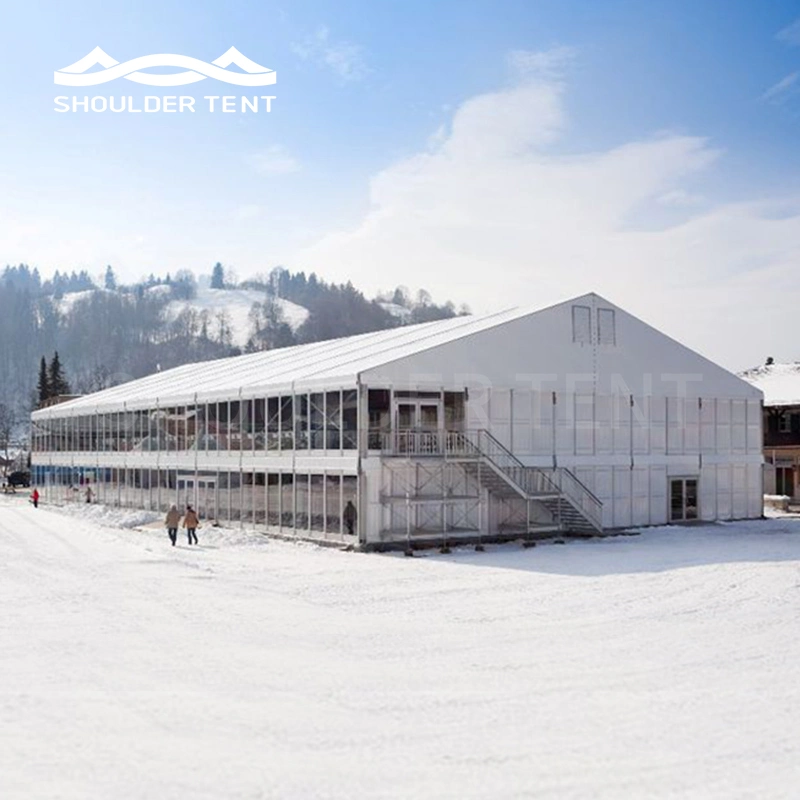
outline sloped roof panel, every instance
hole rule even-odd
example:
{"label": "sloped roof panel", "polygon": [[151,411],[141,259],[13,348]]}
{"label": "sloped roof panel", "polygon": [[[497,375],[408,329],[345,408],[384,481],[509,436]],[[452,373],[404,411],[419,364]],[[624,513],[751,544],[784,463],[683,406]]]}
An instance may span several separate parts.
{"label": "sloped roof panel", "polygon": [[512,309],[482,316],[464,316],[319,342],[211,361],[188,364],[160,372],[36,412],[33,419],[91,413],[96,410],[105,412],[146,407],[158,402],[161,406],[177,405],[198,400],[243,396],[280,390],[290,387],[300,388],[337,387],[356,384],[359,374],[363,371],[492,327],[533,312],[529,309]]}

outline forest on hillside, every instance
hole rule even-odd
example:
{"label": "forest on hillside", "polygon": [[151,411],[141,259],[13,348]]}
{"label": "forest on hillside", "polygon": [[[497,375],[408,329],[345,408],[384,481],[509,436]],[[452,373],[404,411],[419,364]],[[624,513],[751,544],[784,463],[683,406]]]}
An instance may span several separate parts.
{"label": "forest on hillside", "polygon": [[[55,274],[47,279],[26,265],[7,266],[0,274],[0,412],[22,421],[41,399],[37,382],[41,360],[58,353],[67,388],[76,395],[91,392],[181,364],[339,337],[469,313],[465,306],[457,310],[451,301],[438,306],[423,289],[413,295],[403,287],[370,300],[351,284],[328,283],[313,273],[292,272],[279,267],[265,275],[238,282],[219,262],[207,273],[211,288],[219,290],[248,289],[259,293],[249,312],[249,334],[245,345],[233,343],[224,308],[213,310],[191,304],[197,293],[197,276],[187,270],[161,276],[153,274],[134,284],[121,284],[110,266],[98,282],[85,271]],[[279,298],[308,309],[306,320],[294,329],[284,317]]]}

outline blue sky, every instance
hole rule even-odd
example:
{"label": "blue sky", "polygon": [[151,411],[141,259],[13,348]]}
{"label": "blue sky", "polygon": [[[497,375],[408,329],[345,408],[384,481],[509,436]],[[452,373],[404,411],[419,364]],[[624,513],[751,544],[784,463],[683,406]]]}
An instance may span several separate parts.
{"label": "blue sky", "polygon": [[[403,284],[486,311],[519,303],[540,304],[595,289],[730,367],[746,366],[766,355],[800,360],[800,348],[792,345],[800,239],[798,135],[800,124],[800,2],[575,0],[272,2],[167,2],[35,2],[2,6],[0,166],[0,262],[36,264],[42,272],[85,267],[98,274],[110,262],[124,278],[186,267],[202,273],[220,259],[243,277],[282,264],[375,290]],[[277,97],[270,115],[55,113],[55,95],[240,94],[245,90],[211,81],[167,90],[121,81],[84,89],[54,86],[52,72],[73,63],[98,46],[119,61],[155,53],[179,53],[210,62],[231,47],[279,74],[276,85],[263,92]]]}

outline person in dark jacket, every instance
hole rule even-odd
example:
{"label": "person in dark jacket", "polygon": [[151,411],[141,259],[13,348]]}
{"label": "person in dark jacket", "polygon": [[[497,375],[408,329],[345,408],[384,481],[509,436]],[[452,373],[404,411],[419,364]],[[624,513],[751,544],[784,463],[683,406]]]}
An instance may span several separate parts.
{"label": "person in dark jacket", "polygon": [[352,501],[348,500],[343,512],[343,519],[349,535],[353,535],[356,521],[357,519],[357,511]]}
{"label": "person in dark jacket", "polygon": [[198,540],[196,534],[196,530],[199,526],[199,519],[197,514],[191,506],[192,505],[187,504],[186,511],[184,515],[183,526],[187,532],[188,544],[198,544]]}
{"label": "person in dark jacket", "polygon": [[172,546],[176,546],[178,528],[180,524],[181,515],[176,505],[173,504],[167,513],[165,523]]}

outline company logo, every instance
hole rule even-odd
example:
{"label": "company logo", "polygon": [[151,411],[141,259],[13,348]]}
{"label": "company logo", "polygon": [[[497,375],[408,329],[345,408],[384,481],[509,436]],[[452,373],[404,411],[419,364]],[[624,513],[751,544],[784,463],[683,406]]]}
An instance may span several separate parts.
{"label": "company logo", "polygon": [[[141,84],[166,87],[187,85],[210,78],[239,86],[261,86],[275,84],[277,75],[275,71],[262,66],[241,54],[236,48],[232,47],[213,62],[209,63],[190,57],[173,54],[158,54],[139,57],[120,63],[104,52],[99,46],[75,63],[54,72],[54,82],[59,85],[81,87],[98,85],[122,78]],[[162,67],[176,67],[185,71],[168,74],[148,73],[140,70]],[[225,69],[232,65],[238,67],[242,72]],[[91,72],[87,71],[98,65],[104,69]]]}

